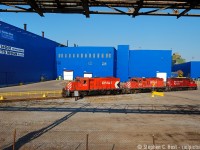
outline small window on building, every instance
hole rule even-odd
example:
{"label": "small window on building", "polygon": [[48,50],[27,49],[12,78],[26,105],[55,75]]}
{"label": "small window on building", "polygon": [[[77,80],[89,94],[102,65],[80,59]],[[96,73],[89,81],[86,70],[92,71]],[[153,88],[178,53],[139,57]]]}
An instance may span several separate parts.
{"label": "small window on building", "polygon": [[106,58],[109,58],[109,54],[107,52],[106,54]]}
{"label": "small window on building", "polygon": [[89,53],[89,58],[91,58],[91,53]]}
{"label": "small window on building", "polygon": [[81,58],[83,58],[83,54],[81,52]]}
{"label": "small window on building", "polygon": [[97,58],[101,57],[100,56],[99,52],[97,55]]}
{"label": "small window on building", "polygon": [[94,59],[96,55],[94,54],[96,53],[93,53],[93,57]]}
{"label": "small window on building", "polygon": [[111,58],[111,53],[109,53],[109,58]]}
{"label": "small window on building", "polygon": [[79,54],[77,54],[77,58],[79,58]]}
{"label": "small window on building", "polygon": [[104,54],[102,52],[101,57],[104,58]]}
{"label": "small window on building", "polygon": [[87,58],[87,54],[85,54],[85,58]]}
{"label": "small window on building", "polygon": [[102,62],[102,66],[106,66],[107,64],[107,62]]}
{"label": "small window on building", "polygon": [[71,54],[69,54],[69,58],[71,58]]}

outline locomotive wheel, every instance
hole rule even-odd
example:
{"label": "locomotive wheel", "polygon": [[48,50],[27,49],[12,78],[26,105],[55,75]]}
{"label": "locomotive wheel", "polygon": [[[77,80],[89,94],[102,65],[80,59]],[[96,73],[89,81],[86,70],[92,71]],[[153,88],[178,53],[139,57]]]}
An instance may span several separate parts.
{"label": "locomotive wheel", "polygon": [[135,90],[130,90],[130,93],[133,94],[135,93]]}
{"label": "locomotive wheel", "polygon": [[106,94],[106,95],[110,95],[111,93],[111,91],[107,91]]}

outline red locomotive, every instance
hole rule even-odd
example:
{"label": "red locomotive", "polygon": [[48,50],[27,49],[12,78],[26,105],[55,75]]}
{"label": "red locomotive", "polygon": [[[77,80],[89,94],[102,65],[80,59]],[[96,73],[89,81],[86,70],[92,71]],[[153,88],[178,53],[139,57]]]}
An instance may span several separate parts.
{"label": "red locomotive", "polygon": [[80,97],[82,97],[86,95],[90,95],[109,94],[118,94],[133,93],[151,91],[156,90],[154,91],[158,91],[185,90],[195,90],[197,89],[197,85],[194,80],[193,80],[189,78],[168,78],[166,84],[162,78],[132,78],[128,81],[124,83],[120,83],[120,78],[109,77],[103,78],[84,78],[80,77],[75,79],[75,81],[69,82],[67,83],[65,88],[63,88],[63,97],[72,96],[74,96],[74,93],[77,91]]}
{"label": "red locomotive", "polygon": [[64,97],[69,96],[73,96],[74,92],[74,91],[78,91],[80,96],[96,94],[108,94],[118,92],[120,91],[120,80],[121,79],[112,77],[102,78],[84,78],[78,77],[80,78],[76,78],[75,81],[69,82],[63,90],[63,95]]}
{"label": "red locomotive", "polygon": [[126,90],[126,93],[134,93],[147,91],[158,90],[164,90],[165,88],[164,80],[161,78],[131,78],[129,81],[124,84],[123,88],[127,89]]}
{"label": "red locomotive", "polygon": [[194,80],[193,80],[190,78],[168,78],[166,84],[166,89],[167,91],[174,90],[188,90],[192,89],[190,90],[195,90],[197,89],[197,85]]}

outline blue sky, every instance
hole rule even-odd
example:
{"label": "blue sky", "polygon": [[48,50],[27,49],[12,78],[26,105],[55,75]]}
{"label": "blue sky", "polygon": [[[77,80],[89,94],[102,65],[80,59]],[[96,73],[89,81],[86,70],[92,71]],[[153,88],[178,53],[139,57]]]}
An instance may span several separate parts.
{"label": "blue sky", "polygon": [[112,46],[116,47],[121,44],[130,45],[130,49],[143,49],[174,50],[171,52],[178,52],[184,58],[188,61],[200,61],[200,18],[194,17],[182,17],[178,19],[175,17],[167,17],[139,16],[135,18],[128,16],[100,15],[91,15],[90,18],[86,18],[84,15],[58,14],[45,14],[45,17],[41,17],[37,14],[29,13],[0,13],[0,20],[18,27],[23,28],[23,24],[26,23],[27,25],[27,30],[36,34],[41,35],[41,31],[45,31],[45,37],[61,43],[66,44],[69,40],[69,46],[73,46],[75,42],[80,46]]}

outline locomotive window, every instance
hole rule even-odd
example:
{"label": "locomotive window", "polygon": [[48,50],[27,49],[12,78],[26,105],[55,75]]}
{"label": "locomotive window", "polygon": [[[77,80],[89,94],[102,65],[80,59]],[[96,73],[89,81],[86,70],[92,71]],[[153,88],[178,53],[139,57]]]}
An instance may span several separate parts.
{"label": "locomotive window", "polygon": [[83,54],[81,52],[81,58],[83,58]]}
{"label": "locomotive window", "polygon": [[86,80],[84,80],[83,84],[86,84]]}
{"label": "locomotive window", "polygon": [[91,58],[91,53],[89,53],[89,58]]}
{"label": "locomotive window", "polygon": [[65,54],[65,58],[67,58],[67,54]]}
{"label": "locomotive window", "polygon": [[102,55],[102,58],[104,58],[104,54],[102,53],[101,57]]}
{"label": "locomotive window", "polygon": [[71,54],[69,54],[69,58],[71,58]]}
{"label": "locomotive window", "polygon": [[95,53],[93,53],[93,58],[95,58]]}
{"label": "locomotive window", "polygon": [[97,55],[97,58],[101,57],[100,56],[99,52]]}
{"label": "locomotive window", "polygon": [[77,58],[79,58],[79,54],[77,54]]}
{"label": "locomotive window", "polygon": [[87,58],[87,54],[85,54],[85,58]]}
{"label": "locomotive window", "polygon": [[73,58],[75,58],[75,54],[73,54]]}

